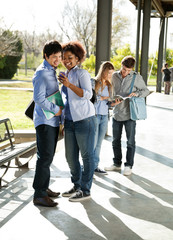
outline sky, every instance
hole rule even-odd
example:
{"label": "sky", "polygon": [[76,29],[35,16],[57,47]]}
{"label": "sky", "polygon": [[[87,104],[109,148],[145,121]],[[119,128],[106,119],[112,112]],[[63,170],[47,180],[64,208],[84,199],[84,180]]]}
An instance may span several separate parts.
{"label": "sky", "polygon": [[[31,0],[27,1],[21,0],[5,0],[1,2],[0,13],[0,19],[3,18],[3,21],[8,29],[14,30],[27,31],[31,33],[35,30],[36,32],[41,33],[48,29],[49,29],[53,32],[57,32],[59,29],[58,24],[58,20],[61,16],[60,13],[63,12],[66,0],[48,0],[50,1],[42,0]],[[129,19],[132,24],[130,30],[131,36],[127,38],[127,42],[132,46],[132,50],[135,50],[135,46],[137,18],[137,12],[133,4],[129,0],[125,0],[125,5],[119,5],[119,9],[121,13],[125,14]],[[150,52],[154,53],[158,50],[159,27],[159,19],[151,19],[150,38]],[[173,40],[170,35],[171,29],[172,24],[173,26],[173,19],[170,19],[168,26],[168,41],[167,45],[169,48],[173,48]],[[81,7],[85,5],[90,4],[92,0],[78,0],[79,3],[81,3]],[[114,0],[114,6],[119,2],[122,0]],[[69,3],[74,4],[76,0],[70,0]],[[0,24],[3,22],[1,20]],[[97,0],[94,1],[97,2]]]}

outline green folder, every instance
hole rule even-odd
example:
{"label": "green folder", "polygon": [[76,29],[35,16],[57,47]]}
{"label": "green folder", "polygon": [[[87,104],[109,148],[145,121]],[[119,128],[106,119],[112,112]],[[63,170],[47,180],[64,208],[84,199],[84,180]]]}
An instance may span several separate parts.
{"label": "green folder", "polygon": [[[62,110],[65,106],[64,105],[60,91],[57,91],[51,95],[47,97],[47,101],[48,100],[53,103],[59,106],[62,106]],[[47,110],[45,110],[42,108],[43,111],[45,115],[48,120],[52,118],[52,116],[53,118],[55,114],[54,113]]]}

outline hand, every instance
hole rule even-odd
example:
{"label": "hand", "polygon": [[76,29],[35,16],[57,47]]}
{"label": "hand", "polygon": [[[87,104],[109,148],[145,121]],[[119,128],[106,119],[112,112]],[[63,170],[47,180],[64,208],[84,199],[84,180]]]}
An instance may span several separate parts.
{"label": "hand", "polygon": [[71,83],[70,83],[68,78],[62,73],[60,73],[62,74],[58,76],[58,79],[64,86],[69,87]]}
{"label": "hand", "polygon": [[114,100],[116,101],[111,103],[111,107],[115,107],[113,106],[117,105],[123,101],[118,98]]}
{"label": "hand", "polygon": [[132,93],[128,95],[128,97],[132,97],[137,96],[135,92],[134,94],[132,91]]}
{"label": "hand", "polygon": [[62,108],[61,106],[58,112],[58,113],[55,114],[55,116],[60,116],[62,113]]}
{"label": "hand", "polygon": [[100,98],[101,101],[108,99],[110,97],[102,96]]}

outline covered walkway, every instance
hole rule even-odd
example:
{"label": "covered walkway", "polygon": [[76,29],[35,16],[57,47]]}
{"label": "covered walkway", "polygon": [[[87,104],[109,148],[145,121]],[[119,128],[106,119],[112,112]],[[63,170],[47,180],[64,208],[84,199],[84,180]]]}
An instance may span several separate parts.
{"label": "covered walkway", "polygon": [[[62,240],[68,239],[75,240],[81,240],[85,239],[96,240],[106,239],[111,240],[136,240],[140,239],[155,240],[173,240],[173,147],[172,149],[173,135],[172,129],[173,121],[173,95],[166,95],[159,93],[152,93],[147,99],[147,105],[148,119],[144,121],[138,121],[137,126],[135,166],[134,166],[132,175],[128,177],[123,176],[123,172],[111,172],[107,175],[103,176],[95,176],[92,188],[92,199],[79,203],[75,203],[69,202],[67,198],[61,197],[57,199],[59,203],[58,208],[35,207],[32,203],[32,195],[33,193],[32,184],[34,172],[35,158],[30,162],[30,170],[9,184],[7,188],[0,190],[0,239],[5,240],[34,240],[38,239],[45,240],[49,239]],[[51,170],[52,174],[51,183],[52,190],[56,190],[62,192],[71,187],[69,170],[64,155],[63,139],[60,141]],[[111,127],[111,121],[109,124],[108,134],[103,143],[100,167],[103,167],[112,164]],[[125,159],[125,136],[123,136],[123,154]],[[21,172],[14,170],[16,176]]]}

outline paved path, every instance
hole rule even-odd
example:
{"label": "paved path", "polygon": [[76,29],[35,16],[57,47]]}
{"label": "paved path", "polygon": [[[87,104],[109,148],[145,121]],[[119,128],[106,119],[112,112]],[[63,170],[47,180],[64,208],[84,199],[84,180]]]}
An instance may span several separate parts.
{"label": "paved path", "polygon": [[[81,203],[75,203],[69,202],[67,198],[61,197],[57,199],[59,203],[58,207],[53,209],[33,206],[32,201],[32,195],[33,193],[32,184],[34,172],[35,159],[31,161],[30,170],[9,184],[7,188],[0,191],[0,238],[3,240],[24,240],[38,239],[45,240],[49,239],[62,240],[68,239],[73,240],[100,240],[104,239],[113,240],[173,240],[173,150],[172,146],[173,138],[172,128],[173,120],[173,95],[169,96],[157,93],[153,93],[147,99],[147,110],[148,116],[147,120],[137,122],[136,144],[137,144],[133,174],[127,178],[123,174],[123,169],[118,172],[109,172],[109,174],[104,176],[95,176],[92,187],[92,199]],[[69,169],[66,162],[64,154],[63,139],[58,145],[56,155],[53,163],[51,167],[51,189],[63,192],[71,187]],[[108,136],[104,140],[101,152],[101,159],[100,166],[103,167],[112,164],[111,129],[111,122],[109,122]],[[124,160],[126,151],[126,139],[123,133],[122,140],[123,152]],[[19,175],[20,171],[13,169],[15,176]]]}

